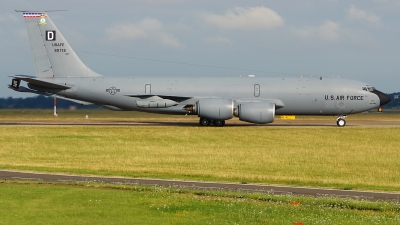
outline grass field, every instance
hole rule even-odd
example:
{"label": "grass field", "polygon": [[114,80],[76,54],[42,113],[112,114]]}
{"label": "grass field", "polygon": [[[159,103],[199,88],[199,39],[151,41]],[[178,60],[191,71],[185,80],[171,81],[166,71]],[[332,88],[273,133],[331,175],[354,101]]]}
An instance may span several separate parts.
{"label": "grass field", "polygon": [[330,187],[342,189],[360,189],[400,191],[400,127],[348,127],[342,130],[335,127],[299,127],[291,129],[276,127],[226,127],[222,128],[210,127],[137,127],[60,126],[47,127],[25,126],[2,126],[0,130],[0,168],[26,170],[86,174],[178,179],[224,181],[248,183],[259,183]]}
{"label": "grass field", "polygon": [[[400,160],[399,145],[400,127],[347,127],[343,129],[332,126],[322,127],[297,127],[251,126],[218,128],[214,127],[178,126],[152,127],[56,126],[1,126],[0,131],[0,168],[65,173],[178,179],[223,181],[247,183],[260,183],[389,191],[400,192]],[[224,224],[304,224],[400,224],[400,202],[370,202],[358,200],[301,197],[297,196],[278,196],[270,194],[250,194],[230,192],[214,192],[147,187],[134,187],[93,184],[70,184],[66,185],[29,182],[1,181],[0,186],[0,224]],[[196,121],[197,117],[170,116],[132,112],[116,112],[105,110],[93,110],[59,111],[59,118],[53,120],[51,110],[0,110],[0,121],[88,121],[84,117],[89,114],[89,121],[106,120],[110,123],[124,121],[146,120],[150,119]],[[400,114],[392,113],[381,114],[365,113],[350,116],[349,120],[373,120],[400,121]],[[315,117],[299,116],[298,120],[316,119],[334,121],[333,117]]]}
{"label": "grass field", "polygon": [[0,212],[1,224],[301,224],[400,224],[400,204],[384,202],[373,203],[347,199],[295,197],[291,196],[276,196],[268,194],[252,194],[221,192],[211,192],[151,187],[134,187],[88,184],[70,185],[11,182],[0,182],[0,202],[2,206]]}

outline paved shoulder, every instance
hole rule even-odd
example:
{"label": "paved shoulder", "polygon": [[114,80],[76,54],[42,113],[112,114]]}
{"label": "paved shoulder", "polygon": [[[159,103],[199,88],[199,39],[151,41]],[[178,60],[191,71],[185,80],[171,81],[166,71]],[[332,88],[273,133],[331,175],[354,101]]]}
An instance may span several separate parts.
{"label": "paved shoulder", "polygon": [[370,200],[400,200],[400,193],[373,192],[367,191],[340,190],[330,189],[311,188],[283,186],[261,185],[245,184],[206,182],[184,181],[174,180],[148,179],[135,178],[115,177],[86,176],[68,175],[59,174],[37,173],[14,171],[4,170],[0,170],[0,179],[7,180],[27,180],[53,182],[94,182],[112,184],[139,185],[145,185],[169,187],[189,188],[194,189],[219,190],[241,191],[248,192],[268,192],[280,195],[285,194],[316,196],[329,196],[353,198],[360,198]]}

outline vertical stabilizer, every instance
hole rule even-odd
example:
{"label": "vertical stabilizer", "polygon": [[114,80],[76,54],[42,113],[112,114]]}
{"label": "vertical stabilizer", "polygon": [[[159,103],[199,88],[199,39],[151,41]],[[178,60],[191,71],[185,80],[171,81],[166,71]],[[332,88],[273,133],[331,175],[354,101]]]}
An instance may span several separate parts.
{"label": "vertical stabilizer", "polygon": [[24,11],[23,15],[26,24],[36,70],[36,77],[76,77],[101,76],[88,68],[79,58],[51,20],[45,12],[32,12]]}

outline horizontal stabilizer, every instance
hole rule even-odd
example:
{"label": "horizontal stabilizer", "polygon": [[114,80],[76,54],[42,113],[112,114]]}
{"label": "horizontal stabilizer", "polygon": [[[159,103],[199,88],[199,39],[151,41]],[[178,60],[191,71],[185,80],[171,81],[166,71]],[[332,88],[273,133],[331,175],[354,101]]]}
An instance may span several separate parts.
{"label": "horizontal stabilizer", "polygon": [[14,88],[12,85],[8,85],[8,89],[9,88],[16,91],[21,92],[31,92],[31,89],[25,88],[27,87],[19,86],[18,88]]}
{"label": "horizontal stabilizer", "polygon": [[79,100],[72,99],[57,95],[48,93],[35,90],[31,89],[28,88],[23,86],[19,86],[18,88],[14,88],[12,85],[8,85],[9,88],[14,90],[15,91],[22,92],[26,92],[41,95],[52,97],[56,97],[56,98],[65,100],[73,102],[78,104],[85,105],[92,105],[93,103],[83,101]]}
{"label": "horizontal stabilizer", "polygon": [[47,93],[43,92],[42,92],[34,90],[28,88],[23,86],[19,86],[18,88],[13,87],[12,85],[8,85],[8,89],[9,88],[15,91],[20,92],[25,92],[37,94],[44,95]]}
{"label": "horizontal stabilizer", "polygon": [[12,75],[14,76],[9,76],[11,77],[18,80],[22,80],[40,87],[54,89],[69,89],[72,87],[67,84],[57,84],[45,81],[42,80],[31,76],[21,75]]}

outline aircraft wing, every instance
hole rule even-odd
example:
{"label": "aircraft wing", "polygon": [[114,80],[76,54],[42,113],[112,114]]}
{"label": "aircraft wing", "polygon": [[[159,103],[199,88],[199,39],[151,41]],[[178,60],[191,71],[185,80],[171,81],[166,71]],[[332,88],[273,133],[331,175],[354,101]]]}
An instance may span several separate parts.
{"label": "aircraft wing", "polygon": [[[192,97],[178,96],[156,95],[142,95],[136,94],[138,95],[125,95],[127,96],[140,98],[142,100],[137,100],[137,106],[141,108],[151,108],[155,107],[156,108],[161,106],[164,107],[168,107],[177,105],[181,102],[191,99],[193,99],[193,103],[201,99],[207,99],[211,98],[216,99],[220,99],[222,98],[217,96],[209,97],[211,96],[205,97]],[[284,103],[281,100],[277,99],[250,98],[241,98],[239,99],[233,99],[237,104],[250,103],[273,103],[277,109],[284,107]]]}
{"label": "aircraft wing", "polygon": [[175,102],[181,102],[192,98],[194,97],[177,96],[158,95],[140,95],[136,94],[138,95],[125,95],[131,97],[136,97],[142,99],[164,99],[171,100]]}
{"label": "aircraft wing", "polygon": [[49,95],[47,96],[54,97],[60,99],[61,99],[73,102],[78,104],[85,105],[93,105],[93,103],[83,101],[79,100],[75,100],[75,99],[68,98],[61,96],[53,94],[54,95]]}

